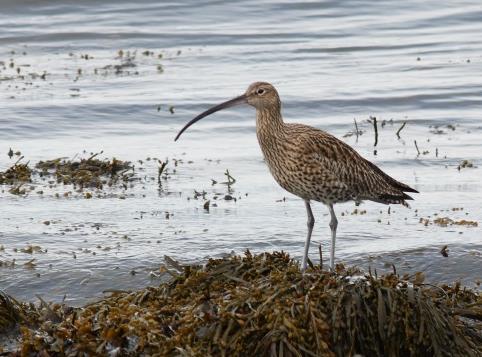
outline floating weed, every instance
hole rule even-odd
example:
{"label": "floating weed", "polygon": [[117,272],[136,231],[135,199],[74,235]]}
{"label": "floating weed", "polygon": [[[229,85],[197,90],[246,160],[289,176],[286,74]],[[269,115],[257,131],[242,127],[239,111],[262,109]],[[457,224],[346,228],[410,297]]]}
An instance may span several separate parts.
{"label": "floating weed", "polygon": [[447,245],[446,245],[441,249],[440,254],[444,257],[448,257],[449,250]]}
{"label": "floating weed", "polygon": [[22,265],[27,269],[33,270],[38,265],[35,262],[36,259],[34,258],[32,259]]}
{"label": "floating weed", "polygon": [[29,162],[23,164],[19,162],[25,157],[21,156],[10,168],[3,172],[0,171],[0,184],[16,185],[20,184],[16,191],[16,194],[21,191],[20,188],[21,184],[31,181],[32,170],[28,167]]}
{"label": "floating weed", "polygon": [[365,210],[363,210],[356,208],[351,212],[351,215],[363,215],[367,213],[367,211]]}
{"label": "floating weed", "polygon": [[9,193],[13,194],[14,195],[25,195],[26,193],[26,189],[22,188],[23,184],[20,184],[20,185],[13,187],[9,189]]}
{"label": "floating weed", "polygon": [[208,213],[209,212],[210,206],[210,200],[207,200],[203,205],[204,211],[205,209]]}
{"label": "floating weed", "polygon": [[21,247],[20,252],[29,254],[38,253],[43,253],[47,252],[43,250],[42,249],[40,246],[35,245],[28,245],[24,248],[22,248]]}
{"label": "floating weed", "polygon": [[[184,164],[184,160],[172,159],[175,165],[170,171],[167,167],[168,163],[167,157],[164,162],[155,157],[147,157],[146,161],[136,160],[140,164],[136,167],[130,162],[117,159],[97,158],[102,152],[92,153],[88,157],[79,158],[77,154],[71,159],[64,157],[48,160],[38,161],[31,170],[28,162],[24,164],[20,163],[22,156],[11,167],[4,171],[0,171],[0,185],[10,185],[5,190],[2,186],[0,192],[9,192],[15,195],[23,195],[33,191],[42,197],[50,194],[57,198],[105,198],[116,197],[120,199],[125,199],[135,194],[127,194],[127,190],[134,187],[138,183],[143,183],[143,189],[151,182],[158,182],[158,191],[163,190],[161,183],[166,182],[176,173],[176,167],[180,164]],[[15,153],[9,149],[8,156],[21,155],[20,151]],[[154,167],[146,163],[159,163]],[[67,189],[61,185],[73,185]],[[63,192],[51,192],[59,189]],[[117,189],[123,191],[117,193]]]}
{"label": "floating weed", "polygon": [[[158,170],[158,184],[161,184],[161,178],[164,171],[168,163],[168,162],[167,158],[165,162],[163,162],[160,160],[158,160],[159,165]],[[165,176],[162,178],[167,179],[167,171],[165,175]]]}
{"label": "floating weed", "polygon": [[56,177],[57,183],[72,184],[81,188],[88,187],[102,189],[105,183],[110,187],[118,181],[125,182],[130,181],[133,175],[132,172],[134,169],[130,162],[118,160],[114,158],[110,160],[105,159],[103,160],[95,159],[101,152],[92,155],[88,158],[75,161],[73,160],[66,160],[62,158],[38,162],[35,167],[40,170],[40,175],[45,176],[52,175]]}
{"label": "floating weed", "polygon": [[462,161],[461,161],[457,168],[459,171],[463,168],[473,168],[474,166],[472,162],[468,160],[464,160]]}
{"label": "floating weed", "polygon": [[478,223],[477,221],[469,220],[461,219],[463,220],[455,220],[448,217],[438,217],[433,220],[431,220],[428,218],[420,218],[418,223],[422,223],[426,226],[431,225],[437,225],[441,227],[446,227],[455,225],[457,226],[474,227],[478,227]]}

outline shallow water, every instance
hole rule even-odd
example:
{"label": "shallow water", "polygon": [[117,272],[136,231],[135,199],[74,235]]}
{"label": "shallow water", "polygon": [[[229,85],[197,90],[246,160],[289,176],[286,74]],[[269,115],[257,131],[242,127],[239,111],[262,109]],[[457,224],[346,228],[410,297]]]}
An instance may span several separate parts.
{"label": "shallow water", "polygon": [[[479,261],[482,248],[480,227],[423,225],[419,218],[447,217],[481,222],[482,76],[482,9],[478,1],[448,2],[388,1],[383,4],[361,1],[325,2],[242,1],[235,5],[217,1],[172,3],[143,0],[94,2],[3,0],[0,24],[0,171],[18,159],[6,156],[10,147],[21,152],[29,162],[104,150],[104,156],[132,160],[148,178],[147,183],[136,184],[124,194],[116,190],[106,198],[65,198],[61,195],[72,187],[47,188],[42,196],[32,191],[24,197],[10,194],[7,186],[0,189],[0,262],[16,262],[15,268],[0,267],[0,289],[21,299],[34,300],[37,293],[46,299],[78,304],[100,296],[103,290],[137,288],[163,280],[154,276],[166,254],[184,262],[197,262],[235,252],[284,249],[297,258],[301,256],[306,230],[305,210],[301,200],[283,191],[269,175],[256,140],[254,110],[242,107],[213,115],[190,128],[176,144],[172,139],[185,122],[209,106],[242,93],[250,82],[261,80],[272,82],[281,93],[285,121],[307,123],[336,135],[391,175],[420,191],[410,209],[378,205],[368,202],[357,208],[366,214],[353,214],[354,203],[337,205],[338,220],[337,261],[390,271],[392,262],[401,273],[424,271],[431,282],[451,282],[457,279],[473,287],[482,274]],[[311,256],[317,262],[319,242],[327,258],[329,235],[327,208],[314,204],[316,220]],[[142,165],[136,161],[148,157],[169,158],[170,179],[157,186],[157,165],[151,159]],[[374,134],[369,115],[388,122],[380,130],[376,156],[373,152]],[[212,204],[215,192],[220,194],[216,206],[205,212],[202,198],[194,199],[194,190],[205,191]],[[229,189],[222,183],[226,168],[237,180],[230,193],[238,200],[223,200]],[[29,254],[19,251],[29,244],[37,245],[48,252]],[[354,117],[363,133],[359,138],[344,135],[354,131]],[[470,160],[476,168],[456,169],[462,160]],[[35,257],[36,266],[31,270],[22,265]],[[449,246],[448,259],[439,254],[444,244]],[[395,134],[404,121],[408,122],[398,140]],[[173,158],[184,160],[176,168]],[[417,156],[414,139],[422,153]]]}

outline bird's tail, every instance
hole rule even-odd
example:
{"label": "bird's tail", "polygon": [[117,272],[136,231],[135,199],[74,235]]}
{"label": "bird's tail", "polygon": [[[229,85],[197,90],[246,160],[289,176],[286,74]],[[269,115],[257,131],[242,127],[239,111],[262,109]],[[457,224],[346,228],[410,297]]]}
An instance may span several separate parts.
{"label": "bird's tail", "polygon": [[407,206],[406,200],[413,200],[413,198],[405,193],[406,192],[418,193],[418,191],[403,183],[394,179],[390,176],[384,172],[371,162],[367,161],[367,162],[375,173],[377,174],[378,178],[379,189],[371,193],[366,199],[385,204],[401,204]]}
{"label": "bird's tail", "polygon": [[400,204],[408,207],[408,203],[406,201],[414,199],[403,191],[414,192],[417,193],[417,191],[405,185],[404,186],[403,190],[398,187],[390,187],[384,190],[380,190],[379,192],[373,193],[373,192],[367,197],[365,199],[384,204]]}

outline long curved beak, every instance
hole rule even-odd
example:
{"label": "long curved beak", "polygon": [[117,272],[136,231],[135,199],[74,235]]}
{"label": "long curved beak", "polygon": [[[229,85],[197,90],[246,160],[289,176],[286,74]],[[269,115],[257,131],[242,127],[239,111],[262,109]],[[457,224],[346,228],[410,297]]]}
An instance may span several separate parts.
{"label": "long curved beak", "polygon": [[247,103],[247,98],[245,94],[227,101],[213,107],[205,111],[194,118],[186,124],[176,136],[174,141],[177,141],[181,134],[186,130],[192,125],[203,118],[218,111],[238,105],[242,104]]}

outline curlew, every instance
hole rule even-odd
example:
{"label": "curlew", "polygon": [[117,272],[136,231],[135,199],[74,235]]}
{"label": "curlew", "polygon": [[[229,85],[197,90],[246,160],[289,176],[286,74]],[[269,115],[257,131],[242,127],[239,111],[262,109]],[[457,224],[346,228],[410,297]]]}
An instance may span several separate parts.
{"label": "curlew", "polygon": [[390,177],[374,164],[364,158],[347,144],[324,131],[302,124],[284,123],[281,112],[281,102],[276,89],[271,84],[264,82],[255,82],[249,86],[244,94],[213,107],[200,114],[187,123],[177,135],[175,141],[189,127],[201,119],[220,110],[247,103],[256,109],[256,131],[259,144],[270,172],[281,187],[304,200],[308,218],[307,224],[308,229],[301,266],[302,271],[306,270],[310,241],[315,221],[311,208],[310,201],[321,202],[328,207],[331,218],[329,225],[331,230],[330,269],[334,269],[336,232],[338,224],[333,204],[350,201],[359,202],[369,200],[385,204],[401,204],[406,205],[405,200],[413,200],[406,192],[419,193],[414,189]]}

